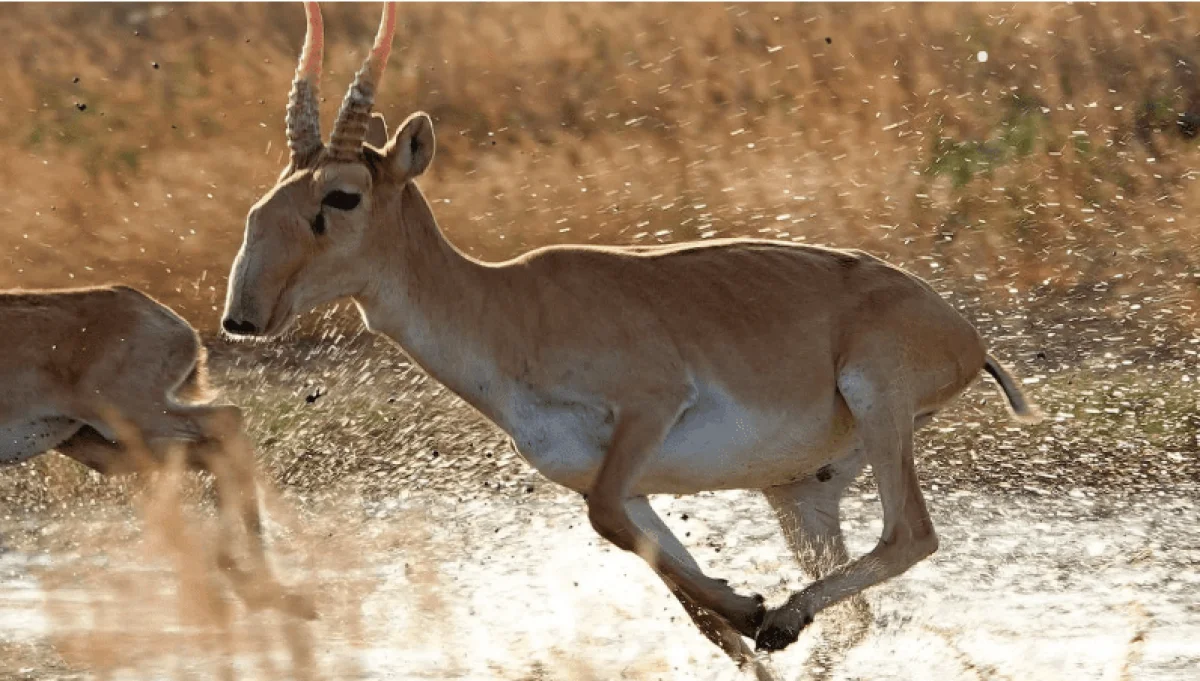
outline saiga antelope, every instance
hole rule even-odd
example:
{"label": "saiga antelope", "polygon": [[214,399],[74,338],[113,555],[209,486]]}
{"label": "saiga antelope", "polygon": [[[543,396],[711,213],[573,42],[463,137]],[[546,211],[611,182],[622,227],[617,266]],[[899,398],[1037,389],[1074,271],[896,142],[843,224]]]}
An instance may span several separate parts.
{"label": "saiga antelope", "polygon": [[[0,394],[0,464],[13,464],[55,450],[103,474],[126,474],[150,470],[164,463],[171,447],[183,445],[188,467],[212,472],[217,479],[218,503],[224,516],[217,560],[237,591],[250,607],[277,606],[312,618],[312,606],[302,597],[283,593],[271,577],[264,549],[256,483],[238,407],[208,403],[204,349],[194,329],[173,311],[137,290],[123,285],[65,290],[0,292],[0,328],[9,339],[0,355],[0,376],[5,388]],[[239,569],[233,556],[234,518],[241,518],[257,573]]]}
{"label": "saiga antelope", "polygon": [[[1034,413],[1010,374],[990,355],[976,330],[921,279],[867,254],[763,240],[732,239],[654,247],[559,246],[539,249],[503,263],[485,263],[467,256],[446,240],[415,181],[431,165],[435,142],[431,117],[415,112],[388,138],[382,116],[370,114],[395,31],[396,6],[388,3],[373,47],[340,106],[328,144],[321,141],[317,93],[324,45],[319,7],[310,1],[305,43],[286,111],[289,162],[275,186],[248,212],[244,240],[232,266],[222,327],[236,336],[277,336],[301,313],[340,298],[354,300],[368,329],[391,337],[415,362],[510,435],[519,453],[548,479],[586,495],[589,519],[598,533],[622,549],[639,552],[675,593],[705,634],[741,663],[753,654],[739,633],[766,650],[782,650],[821,609],[903,572],[938,547],[913,464],[913,430],[966,388],[985,368],[998,382],[1017,416]],[[806,569],[828,562],[836,566],[776,609],[707,576],[648,504],[647,494],[761,488],[780,517]],[[871,553],[849,561],[837,522],[839,495],[867,463],[873,467],[884,512],[883,534]]]}

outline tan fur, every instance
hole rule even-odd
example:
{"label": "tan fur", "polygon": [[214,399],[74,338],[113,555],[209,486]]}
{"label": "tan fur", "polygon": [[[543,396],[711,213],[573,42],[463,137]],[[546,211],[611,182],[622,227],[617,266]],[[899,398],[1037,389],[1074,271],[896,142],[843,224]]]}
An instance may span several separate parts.
{"label": "tan fur", "polygon": [[[526,458],[550,479],[588,495],[589,517],[597,532],[620,547],[644,555],[707,635],[741,664],[754,663],[761,678],[770,676],[736,635],[740,632],[770,651],[787,646],[818,611],[902,572],[937,548],[937,540],[918,485],[912,454],[913,430],[975,380],[986,363],[997,367],[974,328],[921,279],[865,253],[748,238],[654,247],[560,246],[540,249],[501,264],[468,258],[445,239],[415,182],[433,158],[434,136],[429,116],[414,113],[381,151],[364,145],[362,162],[347,162],[323,152],[306,168],[293,168],[249,211],[245,240],[232,268],[225,317],[226,330],[236,334],[273,335],[284,331],[297,315],[339,298],[353,298],[369,328],[391,337],[421,366],[506,431]],[[809,528],[821,528],[819,538],[841,548],[836,500],[865,464],[873,465],[886,518],[879,544],[870,554],[813,575],[819,579],[780,608],[765,612],[761,598],[743,596],[701,571],[643,503],[646,495],[744,487],[767,488],[804,562]],[[802,497],[828,480],[837,489],[810,505]],[[338,191],[362,198],[352,209],[331,208]],[[1010,380],[1003,387],[1018,410],[1029,404]],[[711,451],[713,441],[733,451]]]}
{"label": "tan fur", "polygon": [[[14,440],[0,443],[0,452],[14,452],[21,461],[54,449],[103,474],[128,474],[162,466],[172,445],[186,445],[188,466],[214,473],[223,510],[235,513],[246,528],[254,561],[265,570],[257,495],[249,449],[244,446],[240,411],[234,406],[209,404],[204,348],[194,329],[175,312],[134,288],[115,286],[44,291],[0,291],[0,326],[7,338],[0,360],[0,372],[5,388],[0,394],[0,430]],[[249,590],[249,575],[235,568],[231,545],[224,544],[219,559],[246,598],[264,599]],[[37,442],[21,441],[22,433],[37,436]]]}

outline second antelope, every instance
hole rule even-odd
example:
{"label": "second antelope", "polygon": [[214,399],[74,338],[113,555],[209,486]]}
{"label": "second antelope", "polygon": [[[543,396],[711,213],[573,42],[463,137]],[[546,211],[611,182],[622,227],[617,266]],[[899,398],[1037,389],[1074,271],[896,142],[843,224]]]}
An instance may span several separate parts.
{"label": "second antelope", "polygon": [[[286,330],[298,314],[341,298],[355,301],[368,328],[391,338],[420,366],[509,434],[524,460],[559,485],[586,494],[589,519],[597,532],[617,546],[643,555],[709,638],[742,664],[753,659],[744,635],[766,650],[782,650],[822,609],[897,575],[936,550],[937,540],[914,467],[913,432],[987,370],[995,378],[1017,417],[1033,417],[1034,409],[970,324],[921,279],[864,253],[761,240],[733,239],[655,247],[550,246],[502,263],[479,262],[447,242],[415,180],[431,166],[435,143],[432,120],[422,112],[411,115],[389,139],[382,117],[370,113],[395,30],[396,7],[389,3],[373,48],[342,102],[328,145],[321,140],[317,99],[323,40],[319,8],[307,2],[308,32],[286,114],[290,161],[277,184],[249,212],[243,244],[232,267],[223,325],[231,335],[274,336]],[[747,488],[762,490],[785,526],[794,550],[815,581],[775,609],[705,574],[647,502],[647,495]],[[883,532],[872,552],[850,561],[838,524],[839,495],[868,463],[873,468],[883,509]]]}
{"label": "second antelope", "polygon": [[[242,416],[237,406],[208,403],[204,348],[195,330],[175,312],[135,289],[123,285],[43,291],[0,291],[0,328],[10,338],[0,357],[0,376],[5,388],[0,394],[0,464],[17,463],[55,450],[103,474],[126,474],[159,469],[174,447],[182,447],[187,467],[212,472],[217,482],[218,503],[224,519],[217,560],[245,602],[252,607],[281,607],[308,618],[316,616],[306,598],[283,592],[271,575],[262,539],[262,526],[251,452],[242,430]],[[254,573],[239,568],[234,558],[233,536],[240,528],[247,537]]]}

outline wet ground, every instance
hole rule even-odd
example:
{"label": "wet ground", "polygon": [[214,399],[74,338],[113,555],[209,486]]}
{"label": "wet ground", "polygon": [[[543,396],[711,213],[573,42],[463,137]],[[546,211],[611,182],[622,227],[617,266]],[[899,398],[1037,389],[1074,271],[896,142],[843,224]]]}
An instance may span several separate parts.
{"label": "wet ground", "polygon": [[[279,568],[289,581],[312,593],[323,617],[305,626],[274,614],[212,607],[204,555],[211,520],[204,490],[191,492],[187,526],[120,483],[77,472],[66,462],[45,461],[8,469],[0,527],[0,679],[505,679],[520,681],[595,679],[733,679],[741,676],[690,624],[680,606],[640,560],[608,547],[591,532],[579,497],[556,490],[515,458],[500,435],[393,351],[368,341],[345,339],[334,348],[313,344],[215,348],[213,363],[220,387],[249,410],[265,473],[279,492],[270,505]],[[868,592],[873,621],[865,639],[847,651],[832,650],[834,614],[824,616],[791,648],[770,660],[786,679],[1194,679],[1200,666],[1200,434],[1195,386],[1200,338],[1178,338],[1169,350],[1115,352],[1102,346],[1041,345],[1009,335],[1001,346],[1049,418],[1036,427],[1015,428],[991,384],[982,380],[919,437],[919,467],[941,541],[941,551],[900,577]],[[712,573],[776,602],[805,583],[765,503],[751,492],[655,499],[655,504]],[[870,549],[881,523],[869,477],[851,490],[842,507],[853,551]]]}
{"label": "wet ground", "polygon": [[[338,531],[331,555],[297,559],[289,575],[309,581],[325,617],[311,626],[306,668],[314,679],[732,679],[738,674],[690,625],[680,607],[639,560],[600,544],[582,520],[582,505],[572,497],[515,504],[499,495],[466,505],[411,494],[407,499],[324,509],[324,532],[299,522],[290,540],[318,550],[325,532]],[[936,556],[870,594],[874,623],[867,638],[835,662],[828,679],[1193,679],[1200,662],[1200,530],[1195,499],[1168,496],[1117,504],[1101,495],[1019,499],[960,489],[931,500],[944,547]],[[55,521],[42,526],[44,548],[10,551],[0,557],[0,639],[18,644],[7,651],[22,665],[1,678],[84,678],[87,671],[112,671],[112,678],[203,678],[233,659],[234,678],[285,678],[292,663],[285,630],[276,614],[237,615],[228,630],[234,649],[204,649],[203,627],[190,631],[168,563],[136,560],[137,531],[119,517],[102,520]],[[762,501],[747,493],[727,493],[663,501],[659,506],[714,572],[777,598],[803,583]],[[845,509],[854,548],[865,551],[880,524],[872,494],[848,498]],[[816,673],[808,655],[823,640],[821,622],[773,661],[787,679]],[[104,550],[79,535],[111,538]]]}

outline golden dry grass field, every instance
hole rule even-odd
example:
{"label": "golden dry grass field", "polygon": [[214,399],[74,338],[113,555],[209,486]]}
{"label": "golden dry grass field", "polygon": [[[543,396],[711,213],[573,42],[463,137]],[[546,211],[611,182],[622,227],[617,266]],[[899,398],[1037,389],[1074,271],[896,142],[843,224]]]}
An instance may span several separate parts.
{"label": "golden dry grass field", "polygon": [[[474,256],[496,260],[551,243],[645,244],[744,234],[869,250],[924,276],[972,320],[1050,418],[1038,426],[1016,428],[982,379],[918,438],[921,475],[943,546],[934,557],[869,594],[875,618],[865,640],[850,651],[827,644],[837,619],[824,619],[775,661],[788,679],[1194,679],[1199,660],[1200,397],[1200,6],[1189,4],[596,4],[405,4],[377,107],[393,125],[418,108],[435,119],[438,154],[421,184],[450,240]],[[509,681],[740,679],[643,564],[594,537],[580,499],[554,487],[509,451],[505,437],[384,341],[368,337],[342,305],[307,319],[283,342],[234,344],[214,334],[246,213],[285,166],[284,106],[305,28],[300,4],[0,4],[0,288],[64,287],[119,281],[151,292],[205,331],[217,389],[244,408],[267,486],[280,569],[315,597],[323,618],[309,626],[206,602],[210,489],[186,485],[189,526],[165,493],[141,495],[141,481],[104,479],[55,454],[0,470],[0,681],[67,679],[501,679]],[[777,602],[804,584],[761,498],[744,492],[662,500],[665,517],[713,573]],[[322,116],[327,127],[377,28],[378,4],[327,4]],[[842,507],[853,551],[869,550],[881,526],[873,485],[856,485]]]}
{"label": "golden dry grass field", "polygon": [[[809,4],[488,4],[406,4],[378,108],[394,123],[416,108],[432,113],[439,136],[438,160],[424,185],[450,238],[473,255],[500,259],[541,244],[564,242],[639,243],[737,235],[762,235],[878,251],[947,286],[973,285],[994,295],[1044,298],[1106,288],[1103,315],[1127,314],[1122,297],[1137,296],[1169,322],[1192,322],[1200,293],[1196,215],[1200,117],[1200,11],[1188,4],[1013,5]],[[0,239],[0,287],[33,287],[123,280],[159,296],[211,329],[246,212],[284,165],[283,107],[304,29],[303,13],[290,4],[27,4],[0,8],[0,62],[5,84],[0,111],[1,179],[6,195]],[[339,4],[329,6],[323,120],[331,116],[378,23],[376,6]]]}

